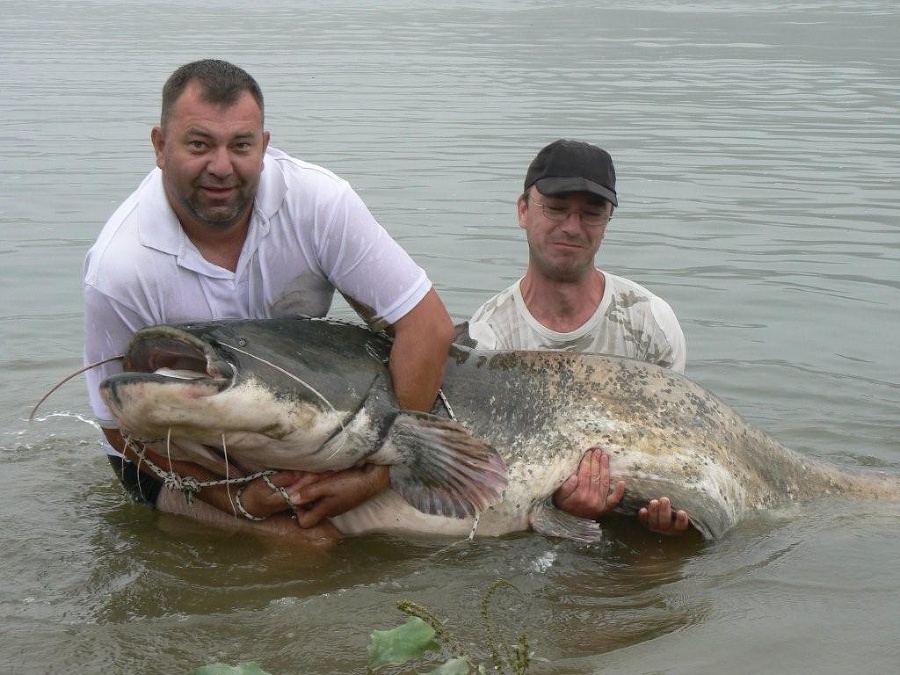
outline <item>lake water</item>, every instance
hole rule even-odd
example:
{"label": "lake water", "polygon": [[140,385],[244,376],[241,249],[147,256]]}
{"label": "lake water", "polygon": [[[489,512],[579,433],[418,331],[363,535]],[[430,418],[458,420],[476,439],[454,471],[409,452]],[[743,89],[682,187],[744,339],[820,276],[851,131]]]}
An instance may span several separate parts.
{"label": "lake water", "polygon": [[384,225],[427,268],[455,319],[465,319],[491,293],[511,283],[523,271],[526,252],[513,212],[525,167],[540,146],[558,137],[582,138],[606,147],[616,160],[621,202],[600,254],[601,267],[635,279],[667,298],[679,316],[688,340],[688,374],[787,445],[837,463],[900,471],[900,19],[895,0],[663,0],[623,1],[461,0],[449,2],[272,0],[253,7],[235,0],[45,0],[40,3],[1,1],[0,32],[0,576],[0,660],[8,673],[185,673],[206,663],[256,661],[273,675],[363,672],[369,633],[402,623],[396,604],[406,598],[430,607],[479,657],[486,657],[477,604],[494,579],[508,578],[522,593],[499,591],[492,612],[497,631],[528,636],[536,673],[895,673],[900,661],[900,508],[891,504],[827,502],[745,522],[720,542],[703,546],[624,531],[597,547],[527,535],[470,543],[370,536],[345,541],[330,555],[316,556],[200,529],[127,502],[100,454],[81,379],[62,387],[28,424],[30,409],[55,382],[81,364],[81,261],[104,221],[153,164],[148,131],[158,117],[160,87],[173,68],[194,58],[219,57],[241,64],[259,79],[267,98],[267,124],[277,147],[324,165],[351,181]]}

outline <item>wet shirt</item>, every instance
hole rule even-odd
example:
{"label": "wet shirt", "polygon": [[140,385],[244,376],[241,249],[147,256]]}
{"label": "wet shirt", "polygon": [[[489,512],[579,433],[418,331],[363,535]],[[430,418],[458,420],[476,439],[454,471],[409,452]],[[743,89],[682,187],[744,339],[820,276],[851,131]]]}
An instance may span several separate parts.
{"label": "wet shirt", "polygon": [[[399,320],[422,300],[432,286],[426,274],[379,224],[347,182],[327,170],[270,148],[267,152],[246,240],[235,273],[206,261],[182,229],[165,196],[160,170],[153,170],[107,222],[84,262],[85,330],[85,364],[122,354],[135,330],[155,324],[235,318],[271,318],[297,316],[324,316],[330,308],[336,288],[356,307],[371,308],[370,323],[381,327]],[[121,367],[116,362],[87,372],[90,403],[99,423],[106,428],[117,426],[99,394],[99,383]]]}
{"label": "wet shirt", "polygon": [[561,333],[543,326],[529,311],[520,290],[520,280],[491,298],[476,311],[469,322],[469,334],[483,349],[544,349],[601,353],[628,357],[656,364],[684,373],[686,359],[686,342],[675,313],[666,302],[642,286],[625,278],[603,272],[605,279],[604,293],[598,308],[588,321],[571,332]]}

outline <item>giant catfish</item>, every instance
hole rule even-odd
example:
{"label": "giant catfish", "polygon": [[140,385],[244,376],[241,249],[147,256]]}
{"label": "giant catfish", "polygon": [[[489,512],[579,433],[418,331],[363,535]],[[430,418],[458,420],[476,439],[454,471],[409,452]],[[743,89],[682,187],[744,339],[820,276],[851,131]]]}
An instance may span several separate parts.
{"label": "giant catfish", "polygon": [[152,444],[160,453],[205,464],[221,474],[271,469],[328,470],[371,462],[392,464],[392,489],[332,521],[345,534],[387,530],[469,535],[477,512],[477,535],[497,535],[526,529],[587,540],[600,536],[597,524],[554,510],[550,496],[576,468],[585,449],[597,445],[609,452],[612,478],[627,481],[623,510],[634,509],[655,497],[670,496],[675,507],[687,510],[695,527],[707,538],[718,538],[749,512],[834,495],[900,500],[900,483],[894,474],[845,470],[792,451],[749,424],[720,399],[682,375],[648,363],[606,355],[544,351],[485,351],[458,344],[450,352],[441,395],[430,415],[398,410],[393,398],[387,364],[391,339],[354,324],[324,319],[228,320],[147,328],[136,332],[123,361],[124,372],[105,379],[101,390],[123,431]]}

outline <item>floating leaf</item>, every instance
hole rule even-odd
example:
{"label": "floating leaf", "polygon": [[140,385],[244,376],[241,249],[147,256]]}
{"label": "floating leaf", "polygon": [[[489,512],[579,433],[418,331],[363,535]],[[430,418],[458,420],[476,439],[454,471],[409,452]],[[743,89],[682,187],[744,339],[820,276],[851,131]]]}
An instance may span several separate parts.
{"label": "floating leaf", "polygon": [[451,659],[433,671],[427,675],[467,675],[471,672],[468,658],[464,657],[460,657]]}
{"label": "floating leaf", "polygon": [[438,649],[439,645],[434,641],[435,632],[433,628],[417,617],[410,617],[405,624],[393,629],[384,631],[376,630],[372,632],[370,644],[368,650],[370,669],[375,670],[387,664],[401,664],[413,658],[419,658],[427,652]]}

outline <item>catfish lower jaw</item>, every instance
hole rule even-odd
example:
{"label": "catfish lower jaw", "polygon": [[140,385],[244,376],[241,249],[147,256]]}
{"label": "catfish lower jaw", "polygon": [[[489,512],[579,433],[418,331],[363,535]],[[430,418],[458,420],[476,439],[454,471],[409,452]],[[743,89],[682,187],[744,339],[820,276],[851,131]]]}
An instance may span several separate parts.
{"label": "catfish lower jaw", "polygon": [[155,372],[141,372],[129,371],[110,377],[101,385],[101,389],[107,390],[140,385],[157,385],[161,386],[174,385],[190,385],[198,390],[196,395],[212,395],[223,392],[233,384],[230,378],[216,377],[211,377],[203,373],[198,373],[194,371],[177,371],[166,369],[161,369]]}
{"label": "catfish lower jaw", "polygon": [[195,373],[193,377],[186,377],[180,374],[177,377],[163,373],[122,372],[112,376],[103,382],[100,387],[101,395],[112,412],[118,417],[129,407],[129,399],[133,400],[149,387],[158,389],[162,388],[173,391],[177,388],[181,390],[179,395],[194,399],[212,397],[230,388],[232,380],[220,378],[216,379]]}

